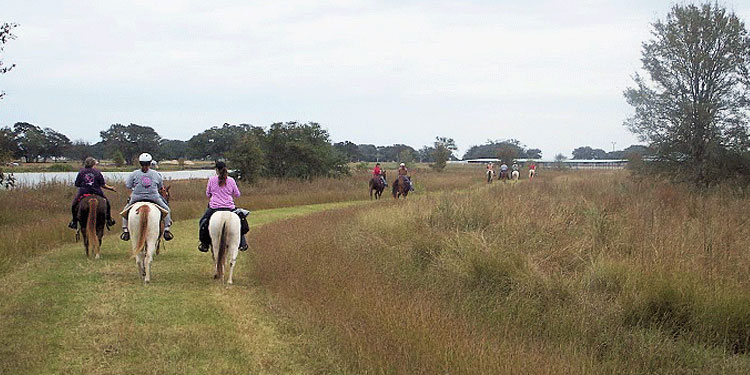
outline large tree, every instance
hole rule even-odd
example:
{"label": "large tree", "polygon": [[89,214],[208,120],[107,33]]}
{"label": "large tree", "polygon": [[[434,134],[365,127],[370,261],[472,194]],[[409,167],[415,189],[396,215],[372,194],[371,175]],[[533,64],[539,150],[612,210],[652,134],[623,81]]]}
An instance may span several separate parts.
{"label": "large tree", "polygon": [[635,109],[635,114],[626,121],[626,126],[643,140],[649,142],[656,152],[656,160],[671,164],[673,170],[689,175],[697,183],[706,184],[730,173],[749,173],[746,163],[727,168],[727,160],[741,160],[750,147],[747,115],[750,104],[750,39],[742,21],[732,12],[715,3],[708,3],[701,5],[675,5],[665,19],[653,23],[652,39],[643,43],[642,62],[646,76],[634,75],[635,86],[624,91],[627,100]]}
{"label": "large tree", "polygon": [[303,124],[295,122],[273,123],[270,127],[263,141],[267,173],[276,177],[293,177],[307,179],[319,176],[336,175],[348,172],[345,157],[331,146],[328,132],[318,124],[313,122]]}
{"label": "large tree", "polygon": [[231,150],[239,140],[243,138],[248,132],[252,132],[256,134],[263,133],[263,129],[247,124],[232,125],[225,122],[222,126],[214,126],[190,138],[187,142],[189,156],[193,158],[208,159],[216,160],[225,158],[225,154]]}
{"label": "large tree", "polygon": [[[15,64],[7,65],[3,63],[2,58],[2,54],[5,44],[9,41],[17,37],[12,33],[12,29],[18,26],[17,24],[13,23],[2,23],[0,26],[0,74],[6,73],[15,67]],[[4,97],[5,93],[0,90],[0,100]]]}
{"label": "large tree", "polygon": [[43,153],[46,146],[46,140],[44,130],[38,126],[24,122],[19,122],[13,125],[14,140],[17,146],[15,157],[21,157],[25,158],[26,162],[36,162]]}
{"label": "large tree", "polygon": [[583,160],[592,159],[598,159],[596,160],[607,159],[607,152],[602,149],[595,149],[589,146],[584,146],[576,148],[572,151],[573,159]]}
{"label": "large tree", "polygon": [[145,152],[155,154],[158,152],[161,138],[157,132],[152,128],[148,126],[143,126],[132,123],[128,125],[116,124],[111,125],[109,129],[100,133],[103,142],[106,146],[108,152],[108,156],[112,157],[117,151],[121,152],[127,164],[132,164],[134,159],[141,153]]}
{"label": "large tree", "polygon": [[452,138],[443,137],[437,136],[433,146],[434,149],[432,154],[435,162],[431,165],[433,169],[441,173],[445,168],[447,164],[447,161],[451,159],[453,153],[457,148],[455,142]]}

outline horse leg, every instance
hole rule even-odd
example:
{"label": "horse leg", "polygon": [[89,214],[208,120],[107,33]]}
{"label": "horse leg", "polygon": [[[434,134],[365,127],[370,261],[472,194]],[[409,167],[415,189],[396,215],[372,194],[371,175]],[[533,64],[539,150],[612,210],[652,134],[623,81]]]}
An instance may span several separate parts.
{"label": "horse leg", "polygon": [[83,232],[82,230],[83,241],[85,250],[85,254],[88,259],[89,255],[89,240],[85,230]]}
{"label": "horse leg", "polygon": [[150,267],[153,256],[153,245],[151,246],[147,245],[147,247],[145,253],[145,258],[143,262],[144,264],[144,284],[149,284],[150,282]]}
{"label": "horse leg", "polygon": [[238,253],[238,248],[234,247],[233,246],[230,262],[230,267],[227,284],[232,285],[233,283],[233,272],[235,265]]}
{"label": "horse leg", "polygon": [[136,256],[136,264],[138,269],[138,273],[142,280],[144,278],[145,274],[145,272],[143,262],[143,257],[141,253],[139,252]]}

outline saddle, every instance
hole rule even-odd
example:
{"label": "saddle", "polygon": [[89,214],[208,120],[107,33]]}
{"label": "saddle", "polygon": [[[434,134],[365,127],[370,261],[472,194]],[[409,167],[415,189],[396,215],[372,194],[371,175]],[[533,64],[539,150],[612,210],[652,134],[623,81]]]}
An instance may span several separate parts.
{"label": "saddle", "polygon": [[151,201],[147,200],[140,200],[142,201],[138,201],[128,204],[120,213],[120,215],[125,218],[127,218],[129,214],[129,212],[134,205],[138,203],[153,203],[154,206],[160,211],[162,220],[165,218],[168,213],[169,212],[157,204]]}

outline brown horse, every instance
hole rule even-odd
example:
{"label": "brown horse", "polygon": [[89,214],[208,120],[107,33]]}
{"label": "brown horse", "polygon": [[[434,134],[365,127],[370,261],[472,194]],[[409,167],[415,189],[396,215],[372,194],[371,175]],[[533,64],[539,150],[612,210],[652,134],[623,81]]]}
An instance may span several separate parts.
{"label": "brown horse", "polygon": [[83,238],[86,256],[88,257],[90,247],[96,259],[100,258],[100,248],[102,240],[106,218],[106,209],[107,203],[104,197],[96,195],[90,195],[82,198],[78,205],[78,210],[77,214],[79,223],[79,231],[83,234]]}
{"label": "brown horse", "polygon": [[394,199],[401,197],[406,198],[410,190],[410,186],[408,181],[405,176],[399,175],[397,179],[393,182],[392,193]]}
{"label": "brown horse", "polygon": [[374,176],[371,178],[369,182],[370,198],[373,199],[373,189],[375,192],[374,196],[376,200],[380,198],[385,188],[385,184],[384,182],[386,178],[386,172],[382,170],[382,178]]}

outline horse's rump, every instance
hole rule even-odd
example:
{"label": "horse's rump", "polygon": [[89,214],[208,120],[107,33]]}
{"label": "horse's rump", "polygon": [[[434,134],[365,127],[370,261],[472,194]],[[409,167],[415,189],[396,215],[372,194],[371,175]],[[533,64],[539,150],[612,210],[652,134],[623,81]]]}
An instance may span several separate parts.
{"label": "horse's rump", "polygon": [[138,241],[136,246],[133,250],[132,256],[136,256],[136,254],[144,249],[146,245],[148,228],[149,223],[148,218],[150,211],[150,204],[144,204],[137,207],[135,213],[140,217],[140,221]]}

